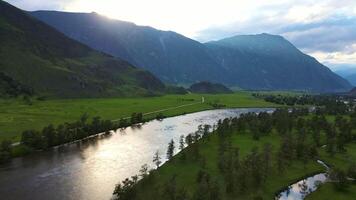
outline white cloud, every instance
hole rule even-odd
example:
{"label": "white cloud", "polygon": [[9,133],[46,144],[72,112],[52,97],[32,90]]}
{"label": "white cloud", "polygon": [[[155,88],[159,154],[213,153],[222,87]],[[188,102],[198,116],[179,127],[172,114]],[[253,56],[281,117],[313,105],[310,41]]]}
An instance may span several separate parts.
{"label": "white cloud", "polygon": [[305,5],[301,6],[296,6],[291,8],[288,12],[285,17],[286,19],[292,22],[299,23],[308,23],[313,22],[320,21],[326,18],[331,15],[332,11],[332,8],[324,5]]}

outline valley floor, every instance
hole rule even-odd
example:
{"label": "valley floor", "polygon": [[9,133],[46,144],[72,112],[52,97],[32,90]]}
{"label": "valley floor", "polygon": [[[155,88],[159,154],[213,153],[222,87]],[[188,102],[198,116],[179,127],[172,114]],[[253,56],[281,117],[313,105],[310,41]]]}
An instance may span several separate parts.
{"label": "valley floor", "polygon": [[[4,139],[10,139],[15,142],[20,140],[20,136],[22,131],[30,129],[40,130],[45,126],[52,124],[57,125],[66,122],[72,122],[78,120],[81,115],[85,113],[89,114],[89,117],[99,116],[103,119],[107,119],[112,120],[129,117],[135,112],[146,113],[169,108],[178,107],[178,108],[161,111],[164,116],[171,116],[211,109],[214,109],[209,103],[224,105],[229,108],[246,107],[276,107],[277,105],[252,97],[250,92],[238,92],[233,94],[206,95],[198,94],[176,95],[169,95],[156,97],[136,98],[118,98],[86,99],[71,99],[36,101],[32,101],[30,105],[22,100],[7,99],[0,100],[0,141]],[[153,113],[145,116],[146,119],[151,119],[156,117],[157,113]],[[190,106],[179,107],[177,106],[198,103]],[[203,95],[205,99],[205,103],[200,103]]]}
{"label": "valley floor", "polygon": [[[181,153],[165,164],[156,171],[151,179],[138,185],[138,190],[137,199],[159,199],[156,193],[163,192],[165,187],[170,181],[173,175],[176,177],[176,184],[178,188],[184,186],[190,196],[193,195],[197,187],[196,178],[198,173],[201,169],[201,163],[192,159],[192,152],[189,148],[182,151],[187,151],[186,154],[187,159],[183,161],[181,159],[182,154]],[[229,195],[224,192],[222,194],[221,199],[228,200],[243,199],[247,200],[258,199],[259,197],[263,197],[263,199],[274,199],[276,192],[297,181],[310,174],[314,174],[325,170],[321,165],[316,162],[309,162],[305,165],[300,161],[295,161],[282,173],[274,166],[268,176],[267,180],[262,188],[249,188],[247,192],[243,195],[238,193]],[[213,178],[218,180],[220,185],[225,185],[224,177],[220,172],[216,165],[218,158],[217,154],[219,146],[219,137],[215,134],[208,139],[199,141],[199,151],[202,157],[205,161],[204,168]],[[280,138],[276,134],[266,137],[264,137],[259,140],[254,140],[250,134],[239,134],[237,135],[233,135],[231,143],[233,148],[239,148],[239,157],[244,158],[250,153],[253,148],[258,147],[260,150],[267,143],[272,145],[272,150],[275,154],[280,144]],[[220,191],[223,191],[222,186]]]}

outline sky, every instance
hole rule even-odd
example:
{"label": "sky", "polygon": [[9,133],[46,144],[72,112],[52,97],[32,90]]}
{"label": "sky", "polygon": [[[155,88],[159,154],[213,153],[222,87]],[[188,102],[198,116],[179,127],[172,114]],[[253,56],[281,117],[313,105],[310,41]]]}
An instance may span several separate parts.
{"label": "sky", "polygon": [[329,67],[335,70],[348,67],[356,68],[356,0],[247,0],[131,0],[6,0],[10,3],[24,10],[55,10],[75,12],[96,12],[111,18],[133,22],[139,25],[147,25],[158,29],[174,31],[202,42],[220,39],[239,34],[251,34],[266,33],[282,35],[305,53],[310,54]]}

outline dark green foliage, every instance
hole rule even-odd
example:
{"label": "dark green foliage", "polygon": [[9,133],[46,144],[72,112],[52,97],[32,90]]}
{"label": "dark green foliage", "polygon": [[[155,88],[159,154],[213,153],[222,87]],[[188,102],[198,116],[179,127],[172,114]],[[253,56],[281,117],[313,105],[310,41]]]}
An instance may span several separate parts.
{"label": "dark green foliage", "polygon": [[9,140],[3,140],[0,145],[0,164],[5,162],[9,160],[11,157],[11,150],[12,142]]}
{"label": "dark green foliage", "polygon": [[134,186],[136,183],[138,179],[137,180],[137,176],[135,176],[130,179],[126,179],[120,184],[116,185],[113,195],[115,195],[115,199],[118,200],[131,200],[135,198],[136,194],[136,190]]}
{"label": "dark green foliage", "polygon": [[153,158],[153,163],[155,164],[156,168],[158,168],[162,162],[161,159],[161,158],[158,151],[157,150]]}
{"label": "dark green foliage", "polygon": [[175,148],[175,144],[173,140],[172,139],[168,145],[167,154],[166,153],[167,156],[168,161],[169,160],[173,157]]}
{"label": "dark green foliage", "polygon": [[141,113],[132,113],[131,118],[131,124],[134,124],[143,122],[143,114]]}
{"label": "dark green foliage", "polygon": [[0,72],[0,96],[3,97],[15,97],[23,95],[28,96],[32,96],[34,93],[33,89],[18,82],[14,80],[13,79],[2,72]]}
{"label": "dark green foliage", "polygon": [[343,170],[339,169],[332,169],[329,174],[329,177],[333,184],[335,188],[335,189],[340,190],[347,190],[347,189],[349,185],[346,174]]}
{"label": "dark green foliage", "polygon": [[[186,148],[184,142],[184,137],[180,138],[178,159],[172,158],[174,146],[173,139],[170,143],[166,156],[173,161],[158,169],[155,174],[158,180],[165,180],[167,183],[151,182],[154,187],[138,183],[137,187],[140,199],[144,198],[146,193],[154,195],[154,199],[178,199],[178,194],[182,193],[182,199],[236,199],[240,197],[244,199],[264,199],[263,193],[267,189],[275,176],[288,176],[288,170],[296,167],[295,163],[302,163],[305,171],[312,165],[308,164],[318,159],[319,151],[332,149],[332,153],[342,152],[338,143],[330,143],[330,141],[343,141],[343,145],[348,145],[353,139],[347,140],[343,138],[354,138],[355,132],[353,123],[354,111],[348,107],[347,112],[351,119],[335,115],[335,120],[328,121],[323,113],[315,111],[309,111],[302,108],[276,109],[272,114],[264,113],[250,113],[242,114],[238,117],[221,120],[214,126],[212,135],[208,134],[209,127],[201,125],[195,133],[189,134],[185,137]],[[348,183],[346,176],[354,177],[355,173],[355,166],[351,165],[347,171],[333,170],[330,175],[336,188],[346,188]],[[187,177],[182,180],[184,172],[177,170],[180,174],[168,180],[163,178],[171,175],[169,170],[176,170],[176,165],[188,169],[193,164],[197,174],[195,178]],[[249,146],[241,150],[235,143],[236,137],[242,135],[246,138],[250,137],[249,142],[253,141],[259,147]],[[260,141],[271,137],[276,137],[272,143],[266,143],[262,145],[253,140],[256,135]],[[207,141],[214,137],[214,147]],[[185,186],[181,184],[189,184],[189,190],[184,190]],[[308,189],[305,184],[300,186],[307,192]],[[150,190],[156,190],[161,192],[152,194]],[[318,139],[321,135],[312,136],[317,133],[322,133],[322,137]],[[280,138],[281,142],[273,143]],[[214,157],[214,163],[209,156]],[[325,148],[319,147],[326,144]],[[214,173],[214,177],[208,173]],[[344,133],[340,134],[341,129]]]}
{"label": "dark green foliage", "polygon": [[221,198],[220,188],[218,183],[215,181],[213,179],[207,172],[203,171],[199,171],[197,177],[197,185],[198,183],[197,190],[193,198],[195,200],[220,200]]}
{"label": "dark green foliage", "polygon": [[161,113],[160,113],[156,115],[156,119],[158,120],[162,120],[166,117]]}
{"label": "dark green foliage", "polygon": [[61,124],[56,127],[52,125],[43,128],[42,131],[27,130],[22,133],[21,144],[25,145],[34,149],[45,149],[50,147],[59,145],[81,139],[96,134],[109,131],[115,128],[114,124],[108,120],[101,120],[100,117],[94,117],[90,123],[87,123],[88,116],[85,113],[77,122]]}
{"label": "dark green foliage", "polygon": [[202,82],[196,83],[190,86],[189,91],[193,92],[194,93],[212,94],[214,94],[231,93],[233,93],[233,91],[227,87],[221,84],[217,83],[213,83],[205,81]]}

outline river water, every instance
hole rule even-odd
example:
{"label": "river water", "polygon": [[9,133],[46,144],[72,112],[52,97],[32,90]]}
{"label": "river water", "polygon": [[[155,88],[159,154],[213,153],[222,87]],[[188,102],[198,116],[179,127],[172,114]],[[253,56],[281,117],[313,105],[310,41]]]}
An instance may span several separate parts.
{"label": "river water", "polygon": [[100,136],[71,144],[62,146],[45,152],[40,152],[26,157],[14,159],[9,163],[5,165],[0,165],[0,199],[13,200],[11,199],[32,200],[60,200],[64,199],[69,200],[73,199],[78,200],[93,200],[110,199],[114,188],[116,184],[126,178],[137,174],[140,168],[144,164],[148,164],[153,167],[152,159],[155,152],[159,151],[162,158],[165,158],[168,142],[173,138],[177,145],[180,135],[186,135],[195,131],[200,124],[206,124],[213,125],[220,119],[238,116],[242,113],[253,112],[270,111],[274,109],[252,108],[246,109],[228,109],[204,111],[175,117],[167,118],[161,121],[155,120],[144,124],[139,127],[129,127],[124,130],[120,130],[108,136]]}
{"label": "river water", "polygon": [[[280,193],[275,199],[278,200],[302,200],[308,195],[318,189],[319,186],[327,181],[327,173],[320,173],[306,178],[295,183],[291,185],[285,190]],[[330,169],[329,168],[325,163],[319,160],[317,162],[325,167],[326,170]]]}

